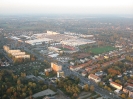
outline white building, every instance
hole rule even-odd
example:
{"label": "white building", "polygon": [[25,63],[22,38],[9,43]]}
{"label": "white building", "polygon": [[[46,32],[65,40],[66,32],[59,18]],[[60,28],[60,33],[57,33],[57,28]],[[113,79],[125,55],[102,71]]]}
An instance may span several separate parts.
{"label": "white building", "polygon": [[75,39],[74,38],[72,39],[61,41],[61,44],[72,46],[74,46],[74,47],[82,45],[95,43],[96,41],[89,40],[83,39],[79,39],[81,38]]}
{"label": "white building", "polygon": [[19,52],[17,53],[12,53],[12,56],[23,55],[27,54],[24,52]]}
{"label": "white building", "polygon": [[47,31],[48,36],[49,35],[52,35],[61,34],[56,32],[51,31]]}
{"label": "white building", "polygon": [[15,56],[15,58],[30,58],[30,55],[17,55],[19,56]]}
{"label": "white building", "polygon": [[122,85],[119,84],[114,82],[110,82],[110,85],[115,88],[121,90],[122,89]]}
{"label": "white building", "polygon": [[47,48],[51,51],[53,51],[59,53],[61,52],[61,49],[54,47],[52,47],[52,46]]}
{"label": "white building", "polygon": [[37,39],[24,41],[27,43],[31,45],[39,45],[43,43],[43,42],[48,43],[54,41],[51,39],[47,38],[43,38],[41,39]]}
{"label": "white building", "polygon": [[64,77],[64,71],[58,71],[57,73],[57,77]]}
{"label": "white building", "polygon": [[103,71],[98,71],[100,72],[96,72],[95,75],[98,76],[102,76],[103,75]]}

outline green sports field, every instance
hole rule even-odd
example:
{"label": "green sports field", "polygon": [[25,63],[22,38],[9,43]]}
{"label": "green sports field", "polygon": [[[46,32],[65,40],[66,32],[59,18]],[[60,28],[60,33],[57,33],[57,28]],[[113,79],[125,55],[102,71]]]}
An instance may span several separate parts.
{"label": "green sports field", "polygon": [[111,51],[117,49],[111,46],[101,46],[103,47],[99,47],[90,49],[91,52],[95,54],[100,54]]}

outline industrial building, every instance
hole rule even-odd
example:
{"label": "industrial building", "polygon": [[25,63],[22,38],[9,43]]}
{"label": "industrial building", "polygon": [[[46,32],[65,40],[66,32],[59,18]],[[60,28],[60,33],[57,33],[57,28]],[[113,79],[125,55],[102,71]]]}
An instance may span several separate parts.
{"label": "industrial building", "polygon": [[77,38],[79,39],[72,39],[61,41],[61,44],[72,46],[74,46],[74,47],[82,45],[95,43],[96,41],[89,40],[83,39]]}
{"label": "industrial building", "polygon": [[51,51],[53,51],[58,53],[62,52],[61,49],[60,49],[56,47],[51,47],[53,46],[47,48]]}
{"label": "industrial building", "polygon": [[46,38],[43,38],[41,39],[28,40],[24,42],[27,43],[31,45],[39,45],[43,43],[43,42],[46,43],[52,42],[52,39]]}

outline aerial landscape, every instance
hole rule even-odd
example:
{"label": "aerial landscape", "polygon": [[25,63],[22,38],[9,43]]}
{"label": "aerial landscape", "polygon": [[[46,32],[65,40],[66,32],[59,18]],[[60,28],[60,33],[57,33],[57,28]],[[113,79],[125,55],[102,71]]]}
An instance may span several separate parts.
{"label": "aerial landscape", "polygon": [[69,1],[61,0],[50,1],[44,0],[1,0],[0,7],[0,99],[133,99],[133,0],[123,0],[123,2],[114,0],[110,1],[104,0],[78,0],[80,1],[73,0]]}

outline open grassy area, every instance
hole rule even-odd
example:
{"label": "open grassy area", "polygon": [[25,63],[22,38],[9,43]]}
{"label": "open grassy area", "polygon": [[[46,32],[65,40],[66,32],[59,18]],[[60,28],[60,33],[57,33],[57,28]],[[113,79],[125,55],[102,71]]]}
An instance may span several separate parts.
{"label": "open grassy area", "polygon": [[117,49],[111,46],[101,46],[103,47],[91,48],[90,51],[95,54],[99,54],[111,51]]}

